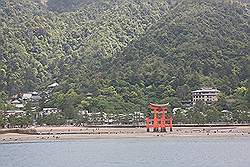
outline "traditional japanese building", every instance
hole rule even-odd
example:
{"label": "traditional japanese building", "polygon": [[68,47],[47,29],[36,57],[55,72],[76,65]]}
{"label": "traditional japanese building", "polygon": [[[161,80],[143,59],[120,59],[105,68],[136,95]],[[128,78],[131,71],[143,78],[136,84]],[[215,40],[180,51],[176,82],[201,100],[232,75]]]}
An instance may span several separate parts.
{"label": "traditional japanese building", "polygon": [[192,100],[194,105],[197,101],[203,101],[207,103],[208,104],[212,103],[213,102],[218,101],[218,95],[220,92],[219,90],[211,88],[203,88],[198,90],[192,91]]}

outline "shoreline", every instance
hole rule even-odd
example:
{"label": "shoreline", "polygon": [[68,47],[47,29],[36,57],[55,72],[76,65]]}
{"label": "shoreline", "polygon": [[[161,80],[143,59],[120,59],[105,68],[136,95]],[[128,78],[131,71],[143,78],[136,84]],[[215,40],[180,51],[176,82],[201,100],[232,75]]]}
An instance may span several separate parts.
{"label": "shoreline", "polygon": [[152,139],[159,140],[157,139],[165,140],[174,139],[178,140],[193,139],[205,140],[209,139],[213,140],[228,139],[239,139],[237,138],[244,139],[242,138],[249,139],[250,137],[250,136],[240,136],[242,135],[234,136],[196,136],[192,135],[194,136],[125,136],[107,136],[90,136],[74,137],[55,139],[32,139],[13,141],[15,140],[7,141],[0,141],[0,146],[6,144],[16,144],[35,143],[44,143],[63,142],[77,142],[93,140],[115,140],[134,139],[143,140]]}
{"label": "shoreline", "polygon": [[[110,139],[145,138],[184,138],[188,137],[201,138],[212,138],[235,137],[246,137],[250,138],[250,126],[230,127],[232,126],[226,127],[175,127],[171,133],[168,128],[166,132],[162,133],[158,132],[146,132],[146,128],[98,128],[76,127],[37,127],[24,129],[0,129],[0,131],[4,131],[8,132],[8,130],[12,131],[14,133],[6,133],[4,134],[0,133],[0,144],[22,143],[33,142],[62,141],[96,139]],[[27,132],[26,134],[22,132]]]}

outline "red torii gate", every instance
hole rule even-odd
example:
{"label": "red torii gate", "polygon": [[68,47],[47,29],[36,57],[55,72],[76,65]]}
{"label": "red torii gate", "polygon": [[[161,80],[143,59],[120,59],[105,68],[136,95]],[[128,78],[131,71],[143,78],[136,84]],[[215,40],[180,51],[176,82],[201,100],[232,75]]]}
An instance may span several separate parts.
{"label": "red torii gate", "polygon": [[[159,125],[158,114],[161,113],[160,126],[160,132],[166,132],[166,126],[167,128],[166,121],[167,120],[166,118],[167,106],[169,104],[160,104],[150,103],[149,105],[154,115],[153,122],[153,126],[151,125],[150,124],[151,121],[149,116],[146,117],[146,124],[147,132],[150,132],[150,127],[153,127],[153,132],[158,132],[159,130]],[[169,121],[170,132],[171,130],[172,132],[172,116],[170,116]]]}

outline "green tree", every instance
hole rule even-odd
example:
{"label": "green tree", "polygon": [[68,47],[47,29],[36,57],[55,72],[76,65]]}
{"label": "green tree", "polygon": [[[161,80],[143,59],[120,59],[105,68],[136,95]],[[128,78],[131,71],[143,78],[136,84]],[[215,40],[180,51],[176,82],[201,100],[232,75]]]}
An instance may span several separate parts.
{"label": "green tree", "polygon": [[6,122],[5,118],[1,112],[0,114],[0,128],[3,128]]}
{"label": "green tree", "polygon": [[208,109],[208,110],[204,112],[205,114],[205,122],[208,123],[220,123],[218,122],[222,121],[222,113],[219,111],[215,109],[217,108],[211,107],[209,108]]}

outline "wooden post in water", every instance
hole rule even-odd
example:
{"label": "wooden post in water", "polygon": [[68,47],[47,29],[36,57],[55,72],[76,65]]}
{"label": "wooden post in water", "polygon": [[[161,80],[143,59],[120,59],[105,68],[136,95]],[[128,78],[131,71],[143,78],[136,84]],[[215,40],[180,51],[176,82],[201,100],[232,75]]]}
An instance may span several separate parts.
{"label": "wooden post in water", "polygon": [[161,132],[166,132],[166,119],[165,112],[165,108],[162,108],[161,111],[162,115],[161,116]]}
{"label": "wooden post in water", "polygon": [[157,109],[154,109],[154,119],[153,128],[153,132],[158,132],[158,118]]}
{"label": "wooden post in water", "polygon": [[148,115],[146,118],[146,124],[147,132],[150,132],[150,119]]}
{"label": "wooden post in water", "polygon": [[172,114],[170,117],[170,132],[174,131],[173,130],[172,127],[173,129],[172,120]]}

